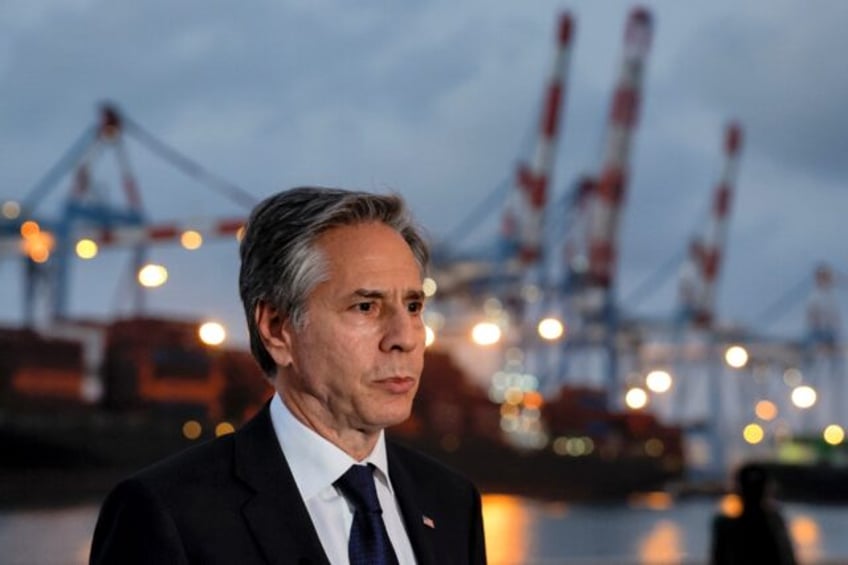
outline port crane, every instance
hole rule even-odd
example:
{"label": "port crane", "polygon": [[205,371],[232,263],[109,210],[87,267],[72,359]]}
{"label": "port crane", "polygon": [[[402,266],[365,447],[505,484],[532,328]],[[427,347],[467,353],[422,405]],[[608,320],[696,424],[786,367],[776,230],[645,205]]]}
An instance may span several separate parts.
{"label": "port crane", "polygon": [[[501,184],[446,239],[452,246],[436,247],[438,291],[435,308],[450,312],[455,324],[463,324],[474,316],[455,316],[458,295],[502,334],[503,351],[496,374],[514,379],[492,395],[499,399],[511,385],[537,387],[553,397],[563,384],[587,384],[605,391],[607,404],[636,411],[651,410],[660,417],[687,429],[695,444],[692,460],[713,473],[720,472],[744,450],[765,448],[763,442],[737,432],[751,424],[775,436],[807,433],[814,430],[790,419],[750,420],[757,406],[773,406],[786,415],[798,410],[787,402],[788,390],[776,388],[786,372],[804,373],[810,382],[827,365],[830,376],[818,379],[824,389],[835,390],[830,403],[843,406],[841,362],[837,322],[823,312],[836,312],[832,278],[820,276],[814,294],[807,283],[802,293],[815,304],[809,317],[809,338],[797,341],[771,338],[754,331],[724,324],[718,314],[718,292],[743,141],[742,125],[732,121],[724,128],[722,169],[711,200],[708,222],[682,249],[621,301],[616,296],[619,229],[633,167],[631,148],[635,140],[653,24],[649,11],[636,7],[625,24],[623,56],[611,103],[603,155],[597,174],[583,175],[555,195],[551,153],[557,145],[560,118],[574,23],[568,19],[568,34],[558,33],[555,70],[545,92],[535,150],[530,160],[521,160],[513,181]],[[624,309],[665,283],[677,279],[680,290],[677,304],[667,319],[651,320],[629,316]],[[502,209],[501,233],[496,248],[462,253],[456,245],[488,216]],[[504,422],[505,429],[524,428],[539,437],[526,445],[541,444],[550,439],[532,421]],[[756,390],[741,379],[750,370],[776,390]],[[829,409],[831,415],[825,424],[840,425],[841,412]],[[728,353],[742,351],[747,361],[727,361]],[[821,360],[823,353],[831,356],[827,364]],[[815,324],[828,326],[825,330],[814,330]],[[544,337],[543,326],[554,329]],[[832,345],[823,349],[822,340]]]}
{"label": "port crane", "polygon": [[[618,241],[631,177],[639,171],[633,155],[654,22],[649,11],[635,7],[625,25],[622,58],[611,101],[603,151],[596,172],[569,182],[557,195],[554,165],[565,118],[565,101],[576,26],[571,14],[562,14],[557,21],[553,65],[545,85],[535,144],[506,182],[495,189],[441,245],[436,241],[434,277],[440,286],[431,311],[444,314],[444,336],[481,311],[503,336],[501,354],[493,371],[508,378],[493,379],[491,395],[498,403],[513,385],[553,397],[563,385],[585,385],[603,390],[607,405],[643,413],[649,411],[706,438],[709,462],[723,467],[734,427],[753,403],[767,398],[782,413],[793,409],[774,400],[786,392],[773,389],[776,379],[794,368],[822,387],[833,386],[830,413],[836,418],[845,395],[836,384],[843,377],[837,321],[829,315],[844,277],[822,274],[790,297],[796,302],[809,297],[809,335],[796,343],[770,339],[747,330],[722,325],[718,310],[718,291],[742,142],[742,126],[731,122],[725,131],[723,168],[713,195],[707,227],[690,240],[689,251],[677,254],[628,297],[617,298]],[[78,244],[130,247],[135,271],[142,266],[148,244],[178,241],[185,237],[235,236],[244,220],[241,216],[210,221],[206,225],[152,224],[145,213],[123,141],[126,134],[191,177],[247,210],[255,201],[248,192],[217,177],[152,136],[112,104],[102,106],[98,122],[91,126],[34,188],[17,210],[4,206],[4,219],[0,224],[0,257],[24,257],[26,278],[25,320],[32,324],[38,292],[45,294],[52,318],[66,317],[69,261]],[[627,315],[625,308],[680,270],[680,301],[670,319],[647,320]],[[116,158],[126,203],[119,207],[108,202],[91,180],[94,163],[110,151]],[[525,429],[525,447],[540,447],[549,440],[541,427],[532,425],[540,397],[531,393],[532,403],[508,413],[506,428]],[[459,244],[480,221],[490,215],[501,216],[501,230],[490,249],[464,252]],[[69,173],[73,186],[59,219],[37,218],[38,203]],[[760,391],[743,382],[731,371],[740,369],[769,375]],[[730,346],[745,347],[749,361],[729,370],[723,357]],[[649,377],[662,367],[675,375],[675,384],[665,386],[665,401]],[[813,429],[810,417],[786,424],[795,429]],[[779,422],[760,418],[767,430],[779,435]],[[692,406],[693,399],[707,406],[699,412]],[[144,308],[139,292],[135,307]]]}
{"label": "port crane", "polygon": [[[131,248],[133,273],[138,273],[144,267],[149,245],[180,242],[188,249],[198,248],[204,238],[235,237],[245,222],[244,216],[188,222],[152,223],[145,210],[126,147],[125,137],[129,136],[160,158],[202,186],[223,196],[242,209],[249,210],[256,202],[256,198],[246,190],[214,174],[160,140],[123,113],[112,102],[100,105],[98,120],[88,127],[59,160],[30,191],[21,203],[5,202],[0,227],[0,258],[21,257],[25,265],[25,293],[23,319],[29,327],[35,323],[38,299],[42,297],[49,320],[67,318],[69,275],[73,254],[89,259],[106,246]],[[99,161],[109,156],[113,156],[120,178],[123,202],[115,203],[95,180],[94,171]],[[66,176],[71,178],[70,189],[58,217],[42,217],[38,215],[40,205]],[[136,312],[144,311],[144,294],[142,286],[135,286],[134,305]]]}

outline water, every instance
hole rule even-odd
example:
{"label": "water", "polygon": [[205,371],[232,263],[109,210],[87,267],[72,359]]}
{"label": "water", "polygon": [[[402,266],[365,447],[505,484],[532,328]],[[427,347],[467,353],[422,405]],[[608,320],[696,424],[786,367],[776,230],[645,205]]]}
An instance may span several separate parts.
{"label": "water", "polygon": [[[581,565],[707,563],[709,543],[709,525],[717,502],[703,499],[672,502],[665,498],[647,498],[638,503],[627,505],[577,505],[539,502],[510,496],[492,495],[483,498],[489,559],[493,565],[566,563]],[[0,551],[5,565],[72,565],[86,563],[97,510],[94,504],[56,509],[0,512]],[[784,503],[782,507],[801,564],[848,563],[848,507],[834,507]]]}
{"label": "water", "polygon": [[[709,555],[711,520],[718,507],[716,500],[701,499],[673,502],[665,496],[649,497],[630,505],[574,505],[559,503],[546,503],[505,496],[487,496],[484,503],[488,553],[492,564],[534,563],[562,563],[592,565],[707,563]],[[848,507],[831,507],[802,504],[782,504],[782,509],[800,561],[808,564],[831,563],[848,563]]]}

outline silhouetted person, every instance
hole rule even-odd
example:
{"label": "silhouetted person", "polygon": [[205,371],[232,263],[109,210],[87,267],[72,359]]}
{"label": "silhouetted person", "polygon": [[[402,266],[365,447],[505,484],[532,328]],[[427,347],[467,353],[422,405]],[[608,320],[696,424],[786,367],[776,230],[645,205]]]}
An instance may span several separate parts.
{"label": "silhouetted person", "polygon": [[711,560],[712,565],[729,565],[733,564],[756,565],[794,565],[796,562],[792,545],[783,518],[770,497],[771,481],[766,469],[759,464],[749,464],[742,467],[737,474],[737,485],[742,499],[743,507],[741,514],[735,517],[722,515],[716,516],[713,522]]}

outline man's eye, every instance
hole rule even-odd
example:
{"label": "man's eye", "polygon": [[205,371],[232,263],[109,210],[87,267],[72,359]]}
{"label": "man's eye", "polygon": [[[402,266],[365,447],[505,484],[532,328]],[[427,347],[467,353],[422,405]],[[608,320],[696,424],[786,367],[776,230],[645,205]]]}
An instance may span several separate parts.
{"label": "man's eye", "polygon": [[423,309],[423,302],[417,301],[413,302],[410,302],[407,307],[408,308],[408,312],[413,313],[420,313]]}
{"label": "man's eye", "polygon": [[363,303],[358,303],[356,306],[358,311],[363,312],[369,312],[373,310],[373,303],[371,302],[361,302]]}

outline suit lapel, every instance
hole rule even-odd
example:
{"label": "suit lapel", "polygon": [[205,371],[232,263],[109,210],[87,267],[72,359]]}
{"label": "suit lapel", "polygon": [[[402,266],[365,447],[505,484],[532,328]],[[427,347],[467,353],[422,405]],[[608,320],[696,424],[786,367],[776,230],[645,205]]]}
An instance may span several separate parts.
{"label": "suit lapel", "polygon": [[414,551],[418,565],[432,565],[436,562],[433,551],[432,530],[424,524],[425,515],[418,502],[416,495],[416,486],[401,460],[397,455],[391,444],[387,443],[387,449],[390,478],[394,492],[399,504],[409,539]]}
{"label": "suit lapel", "polygon": [[329,563],[273,430],[268,403],[256,417],[237,433],[235,439],[235,474],[254,490],[254,495],[243,507],[244,517],[269,563],[276,564],[288,563],[329,565]]}

